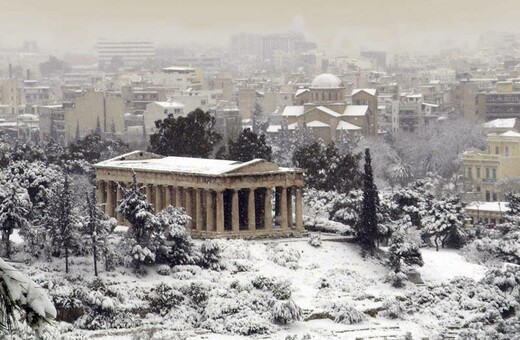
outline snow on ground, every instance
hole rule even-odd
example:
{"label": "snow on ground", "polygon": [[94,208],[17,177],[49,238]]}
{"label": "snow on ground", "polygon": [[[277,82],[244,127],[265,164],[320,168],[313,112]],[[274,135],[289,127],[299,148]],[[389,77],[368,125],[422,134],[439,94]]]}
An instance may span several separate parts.
{"label": "snow on ground", "polygon": [[[380,307],[387,298],[404,294],[404,290],[395,288],[384,282],[389,270],[377,260],[370,258],[362,258],[359,247],[341,237],[322,235],[322,247],[314,247],[309,244],[307,238],[247,241],[242,240],[222,241],[226,246],[223,252],[224,260],[248,259],[252,266],[247,272],[234,272],[226,270],[218,274],[218,280],[223,286],[233,280],[248,282],[258,276],[289,280],[292,284],[292,299],[303,309],[304,317],[315,311],[323,310],[326,305],[338,301],[346,301],[360,311]],[[429,336],[437,321],[434,317],[426,315],[415,315],[405,320],[394,320],[379,316],[356,325],[339,324],[327,319],[298,322],[282,327],[277,333],[256,337],[266,339],[284,339],[288,336],[298,335],[298,340],[308,334],[313,339],[341,339],[370,338],[379,339],[385,337],[389,339],[403,338],[407,332],[411,332],[415,338]],[[468,262],[454,250],[421,249],[425,264],[419,271],[426,284],[444,283],[458,276],[465,276],[478,280],[484,275],[485,267]],[[145,278],[137,278],[129,269],[119,268],[114,272],[100,274],[117,281],[120,287],[132,295],[133,287],[151,287],[160,282],[168,282],[174,278],[158,275],[153,268]],[[250,338],[245,336],[213,334],[205,330],[189,330],[181,333],[184,339],[232,340]],[[85,331],[88,337],[100,339],[134,339],[134,330],[122,330]],[[71,272],[85,271],[84,277],[91,277],[90,262],[85,258],[75,258],[72,262]],[[54,261],[53,265],[62,266],[62,261]],[[206,276],[205,270],[199,275]],[[417,289],[413,285],[407,289]],[[288,253],[294,257],[286,258]],[[168,323],[162,325],[168,329]]]}
{"label": "snow on ground", "polygon": [[421,249],[422,255],[424,262],[424,266],[418,269],[424,281],[428,283],[444,283],[458,276],[462,276],[471,278],[477,281],[483,278],[486,270],[485,266],[467,262],[464,257],[458,254],[456,250],[448,249],[441,249],[437,252],[434,248],[429,248],[425,249]]}

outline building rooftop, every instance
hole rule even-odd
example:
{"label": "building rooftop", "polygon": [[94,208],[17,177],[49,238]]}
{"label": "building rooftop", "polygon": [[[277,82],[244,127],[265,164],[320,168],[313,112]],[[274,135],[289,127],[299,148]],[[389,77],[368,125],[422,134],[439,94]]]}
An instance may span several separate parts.
{"label": "building rooftop", "polygon": [[507,118],[505,119],[497,119],[484,123],[484,128],[507,128],[512,129],[515,127],[516,123],[516,118]]}
{"label": "building rooftop", "polygon": [[352,95],[354,95],[360,92],[365,92],[371,95],[376,96],[377,94],[377,90],[375,89],[365,88],[367,89],[354,89],[351,94]]}
{"label": "building rooftop", "polygon": [[345,109],[343,116],[362,116],[366,115],[367,112],[369,107],[367,106],[369,105],[348,105]]}
{"label": "building rooftop", "polygon": [[509,211],[508,203],[506,202],[472,202],[465,207],[466,210],[477,210],[483,212],[505,212]]}
{"label": "building rooftop", "polygon": [[151,153],[140,151],[135,151],[95,164],[95,168],[108,168],[134,170],[142,170],[154,172],[161,172],[180,173],[196,175],[225,175],[245,173],[272,172],[283,172],[292,171],[295,169],[289,168],[282,168],[275,164],[262,159],[256,159],[246,162],[227,160],[208,159],[185,157],[165,157]]}
{"label": "building rooftop", "polygon": [[348,130],[350,131],[361,130],[362,128],[358,126],[345,121],[340,121],[337,126],[336,130]]}

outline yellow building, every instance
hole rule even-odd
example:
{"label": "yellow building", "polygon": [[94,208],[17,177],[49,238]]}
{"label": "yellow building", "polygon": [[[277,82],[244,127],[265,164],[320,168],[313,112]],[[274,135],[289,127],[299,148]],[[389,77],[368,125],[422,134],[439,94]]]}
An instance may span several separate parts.
{"label": "yellow building", "polygon": [[465,180],[466,193],[470,195],[469,199],[474,200],[481,200],[486,202],[504,200],[503,194],[499,192],[496,184],[498,180],[520,176],[520,133],[513,131],[509,131],[499,134],[489,134],[487,138],[487,152],[465,152],[462,157],[463,172]]}
{"label": "yellow building", "polygon": [[65,115],[65,137],[68,144],[76,138],[76,132],[79,127],[79,137],[83,137],[96,129],[98,120],[99,120],[100,126],[102,132],[111,132],[120,133],[124,131],[124,116],[126,108],[124,99],[119,96],[113,95],[108,95],[103,92],[99,92],[89,88],[81,97],[77,98],[76,102],[74,106],[66,110]]}

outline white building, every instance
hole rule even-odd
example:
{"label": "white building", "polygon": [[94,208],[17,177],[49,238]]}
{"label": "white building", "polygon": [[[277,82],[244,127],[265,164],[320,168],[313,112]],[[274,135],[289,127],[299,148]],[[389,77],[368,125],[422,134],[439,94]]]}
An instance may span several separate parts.
{"label": "white building", "polygon": [[153,102],[147,105],[146,109],[143,114],[143,119],[146,129],[147,133],[151,134],[156,132],[155,121],[164,119],[170,115],[173,115],[174,119],[182,116],[186,116],[185,107],[182,103],[177,102],[173,101],[167,101],[165,102]]}
{"label": "white building", "polygon": [[119,59],[125,67],[134,67],[140,65],[148,60],[155,59],[155,49],[153,44],[151,41],[141,40],[99,40],[96,47],[97,49],[99,64],[107,66],[111,64],[115,60]]}

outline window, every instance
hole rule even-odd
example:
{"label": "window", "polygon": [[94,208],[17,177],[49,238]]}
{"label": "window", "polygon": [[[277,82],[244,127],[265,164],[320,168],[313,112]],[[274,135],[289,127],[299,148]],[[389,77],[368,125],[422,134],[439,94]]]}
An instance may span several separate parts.
{"label": "window", "polygon": [[476,177],[479,178],[480,178],[481,174],[480,171],[480,167],[476,167]]}
{"label": "window", "polygon": [[509,148],[507,145],[504,150],[504,153],[505,157],[509,157]]}
{"label": "window", "polygon": [[492,171],[492,179],[496,179],[496,168],[493,168]]}
{"label": "window", "polygon": [[471,179],[472,177],[472,169],[473,168],[469,167],[467,169],[467,177]]}
{"label": "window", "polygon": [[489,191],[486,191],[485,194],[485,201],[488,202],[490,201],[490,196],[491,196]]}
{"label": "window", "polygon": [[486,179],[489,179],[490,177],[490,169],[488,168],[486,168]]}
{"label": "window", "polygon": [[169,113],[168,112],[167,109],[164,109],[164,113],[165,115]]}
{"label": "window", "polygon": [[499,153],[499,147],[497,147],[499,146],[495,147],[495,154],[498,155]]}
{"label": "window", "polygon": [[478,191],[476,192],[481,192],[481,187],[479,186],[477,186],[476,190]]}
{"label": "window", "polygon": [[496,202],[497,200],[497,194],[498,193],[494,192],[492,194],[492,201]]}

